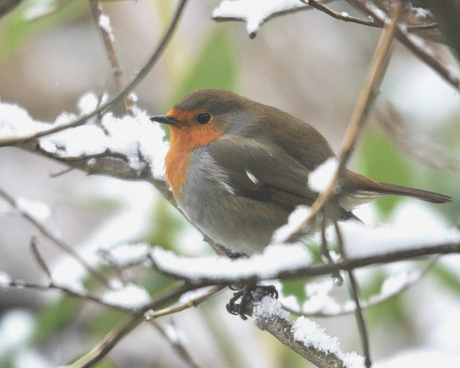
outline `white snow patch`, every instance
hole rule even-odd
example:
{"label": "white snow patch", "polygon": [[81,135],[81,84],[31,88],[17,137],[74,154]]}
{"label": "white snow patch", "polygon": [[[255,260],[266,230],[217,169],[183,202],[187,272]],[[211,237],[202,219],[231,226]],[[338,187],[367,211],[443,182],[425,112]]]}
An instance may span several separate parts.
{"label": "white snow patch", "polygon": [[0,271],[0,288],[3,289],[8,289],[11,284],[12,280],[10,276],[4,271]]}
{"label": "white snow patch", "polygon": [[85,293],[86,291],[82,281],[83,274],[82,270],[83,266],[78,263],[73,259],[65,258],[62,262],[60,266],[55,268],[52,273],[52,278],[54,283],[58,286],[66,288],[78,294]]}
{"label": "white snow patch", "polygon": [[308,179],[308,186],[312,189],[318,192],[322,192],[326,190],[333,179],[337,171],[339,165],[339,161],[335,157],[331,157],[323,163],[317,167],[309,174]]}
{"label": "white snow patch", "polygon": [[22,198],[18,198],[17,201],[18,210],[23,213],[28,215],[38,222],[44,224],[50,217],[52,212],[49,206],[41,202],[31,201],[27,199]]}
{"label": "white snow patch", "polygon": [[260,301],[255,304],[252,316],[255,322],[257,323],[258,319],[272,319],[279,318],[287,320],[289,316],[289,313],[283,309],[281,303],[277,300],[272,297],[267,295]]}
{"label": "white snow patch", "polygon": [[340,344],[338,338],[329,336],[318,324],[302,316],[297,319],[293,325],[292,330],[295,340],[302,342],[306,346],[313,346],[319,350],[327,353],[331,353],[336,354],[340,352]]}
{"label": "white snow patch", "polygon": [[289,216],[287,223],[276,230],[273,234],[271,242],[273,244],[280,244],[284,242],[288,239],[290,235],[294,233],[303,222],[307,219],[311,212],[310,207],[305,206],[301,205],[296,208]]}
{"label": "white snow patch", "polygon": [[460,231],[454,227],[450,228],[433,212],[424,204],[414,201],[407,200],[403,205],[399,206],[393,220],[395,223],[376,226],[367,226],[354,221],[341,222],[340,226],[345,246],[350,257],[362,257],[387,253],[393,251],[418,248],[422,246],[437,245],[450,242],[460,242]]}
{"label": "white snow patch", "polygon": [[32,21],[42,17],[51,13],[57,9],[57,3],[53,0],[42,0],[38,1],[28,1],[28,6],[23,14],[23,18],[26,20]]}
{"label": "white snow patch", "polygon": [[149,252],[151,248],[149,244],[145,243],[137,243],[133,244],[127,243],[119,244],[108,250],[111,256],[111,260],[115,262],[118,267],[125,267],[129,265],[142,262],[146,260]]}
{"label": "white snow patch", "polygon": [[[163,141],[164,132],[159,125],[151,122],[147,113],[139,109],[133,108],[134,116],[115,117],[112,113],[106,113],[101,118],[102,129],[99,125],[87,124],[61,131],[49,136],[42,137],[39,141],[42,148],[52,154],[67,157],[76,157],[100,154],[108,150],[112,152],[121,154],[126,156],[131,167],[136,170],[142,170],[146,163],[150,166],[153,176],[159,179],[164,178],[164,159],[169,148],[169,144]],[[67,124],[77,119],[77,115],[65,112],[60,114],[56,119],[55,124],[47,124],[42,122],[34,121],[26,111],[16,105],[0,103],[0,138],[9,138],[26,136],[61,125]],[[78,108],[83,113],[92,111],[96,108],[98,99],[93,93],[86,93],[78,103]]]}
{"label": "white snow patch", "polygon": [[214,286],[209,286],[201,288],[195,290],[189,291],[181,295],[178,302],[181,304],[185,304],[200,298],[208,293],[213,287]]}
{"label": "white snow patch", "polygon": [[4,139],[19,136],[24,136],[39,132],[53,127],[53,125],[33,120],[32,118],[26,110],[17,105],[3,102],[0,102],[0,138]]}
{"label": "white snow patch", "polygon": [[141,308],[147,304],[151,301],[150,295],[148,293],[145,289],[138,285],[132,284],[128,284],[121,289],[117,290],[112,290],[108,291],[103,294],[102,299],[104,302],[112,305],[121,307],[134,309],[135,308]]}
{"label": "white snow patch", "polygon": [[308,6],[297,0],[239,0],[233,1],[225,0],[214,10],[212,16],[215,19],[224,18],[232,18],[241,19],[246,22],[246,28],[249,35],[255,35],[259,28],[265,21],[268,18],[275,13]]}
{"label": "white snow patch", "polygon": [[340,349],[340,343],[337,337],[331,337],[316,323],[302,316],[297,319],[293,325],[292,330],[294,338],[306,346],[311,346],[323,352],[336,355],[340,359],[344,361],[346,367],[351,368],[364,368],[364,358],[354,352],[350,353],[342,353]]}
{"label": "white snow patch", "polygon": [[77,103],[77,107],[81,115],[89,114],[90,113],[96,109],[97,109],[99,105],[104,103],[108,100],[108,96],[105,92],[101,97],[96,96],[96,94],[92,92],[88,92],[86,93],[80,97]]}
{"label": "white snow patch", "polygon": [[109,36],[112,42],[115,40],[115,37],[114,37],[112,28],[110,23],[110,19],[107,15],[103,14],[101,14],[99,18],[99,25]]}
{"label": "white snow patch", "polygon": [[304,313],[311,314],[320,312],[325,313],[331,314],[338,313],[341,309],[339,304],[337,303],[335,299],[330,296],[331,291],[332,291],[335,284],[333,278],[328,278],[323,280],[315,282],[311,282],[306,284],[306,293],[309,299],[305,301],[302,307],[302,312]]}
{"label": "white snow patch", "polygon": [[223,257],[192,258],[179,256],[171,252],[158,247],[154,248],[150,254],[157,268],[164,272],[188,279],[198,281],[204,278],[212,278],[218,280],[238,280],[255,276],[266,279],[276,276],[279,272],[307,266],[311,264],[312,260],[310,253],[305,246],[299,244],[295,245],[273,245],[266,247],[262,254],[256,254],[248,259],[239,259],[233,260]]}

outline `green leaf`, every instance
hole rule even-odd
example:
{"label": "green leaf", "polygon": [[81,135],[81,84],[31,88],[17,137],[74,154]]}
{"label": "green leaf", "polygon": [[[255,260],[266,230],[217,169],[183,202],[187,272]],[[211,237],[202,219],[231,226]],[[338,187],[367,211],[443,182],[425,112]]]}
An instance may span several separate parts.
{"label": "green leaf", "polygon": [[[360,163],[364,170],[363,174],[373,179],[396,184],[410,186],[411,184],[412,170],[406,159],[403,157],[392,143],[383,133],[375,131],[371,131],[362,138],[361,143],[361,148],[359,153]],[[393,211],[399,199],[397,196],[390,196],[375,202],[382,215],[387,216]]]}
{"label": "green leaf", "polygon": [[307,280],[283,280],[285,281],[281,281],[282,287],[282,291],[283,295],[287,296],[291,296],[291,295],[295,297],[300,306],[302,306],[307,299],[306,290],[306,286]]}
{"label": "green leaf", "polygon": [[227,31],[222,28],[216,28],[206,41],[193,66],[189,69],[181,80],[181,84],[176,88],[173,97],[172,105],[188,94],[195,90],[205,88],[214,88],[231,90],[235,89],[237,77],[237,66],[236,53]]}

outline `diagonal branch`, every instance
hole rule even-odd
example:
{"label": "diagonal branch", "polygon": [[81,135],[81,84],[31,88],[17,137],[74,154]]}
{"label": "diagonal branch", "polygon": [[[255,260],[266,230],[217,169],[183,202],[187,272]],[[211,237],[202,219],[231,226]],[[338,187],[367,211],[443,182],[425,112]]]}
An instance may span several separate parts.
{"label": "diagonal branch", "polygon": [[389,59],[389,52],[391,43],[397,28],[397,22],[401,13],[402,6],[399,2],[392,22],[385,25],[370,64],[368,72],[350,120],[347,130],[343,139],[341,151],[339,157],[339,165],[333,178],[326,190],[321,193],[311,207],[310,215],[283,241],[288,242],[293,242],[297,237],[305,226],[311,222],[317,215],[320,211],[324,209],[336,194],[336,187],[341,177],[350,158],[359,136],[364,126],[368,114],[377,95],[379,87],[387,66]]}
{"label": "diagonal branch", "polygon": [[172,37],[180,18],[187,0],[181,0],[161,41],[149,59],[130,82],[111,99],[101,105],[92,112],[84,115],[70,123],[58,126],[32,134],[20,137],[8,138],[0,139],[0,147],[17,145],[70,128],[76,127],[85,124],[87,120],[95,116],[104,112],[123,99],[125,95],[132,91],[145,77],[156,63],[164,51]]}
{"label": "diagonal branch", "polygon": [[[396,32],[396,36],[398,40],[425,63],[438,73],[443,79],[457,89],[460,89],[460,74],[444,63],[439,58],[429,46],[425,44],[424,40],[420,37],[413,35],[407,33],[404,27],[398,26]],[[345,0],[350,4],[365,14],[374,18],[375,21],[382,25],[385,23],[385,19],[381,18],[380,14],[382,11],[370,2],[364,2],[360,0]]]}

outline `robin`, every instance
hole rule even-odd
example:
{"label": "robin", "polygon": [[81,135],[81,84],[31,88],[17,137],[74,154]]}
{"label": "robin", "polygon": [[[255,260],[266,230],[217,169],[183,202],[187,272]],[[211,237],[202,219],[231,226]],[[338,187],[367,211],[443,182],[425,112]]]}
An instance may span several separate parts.
{"label": "robin", "polygon": [[[191,93],[180,101],[165,115],[150,117],[152,121],[167,124],[170,130],[170,147],[165,160],[166,178],[177,202],[188,218],[216,242],[232,250],[249,254],[262,251],[270,241],[274,231],[287,222],[289,214],[299,205],[311,206],[318,196],[318,192],[308,186],[309,173],[335,155],[329,144],[317,130],[298,119],[276,108],[253,101],[226,90],[204,89]],[[356,205],[388,195],[408,196],[434,203],[452,202],[451,197],[427,191],[375,181],[346,169],[337,205],[330,215],[342,220],[353,219],[354,215],[350,212]]]}

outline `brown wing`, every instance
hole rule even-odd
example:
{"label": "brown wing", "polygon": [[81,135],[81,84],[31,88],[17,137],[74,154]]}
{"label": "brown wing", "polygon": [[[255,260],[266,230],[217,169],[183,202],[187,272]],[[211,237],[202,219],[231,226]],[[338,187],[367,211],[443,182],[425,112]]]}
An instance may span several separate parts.
{"label": "brown wing", "polygon": [[[266,146],[254,140],[249,139],[231,138],[217,141],[210,144],[210,152],[217,164],[224,169],[229,178],[229,183],[235,194],[277,205],[289,212],[293,211],[298,205],[304,205],[311,206],[318,196],[318,193],[307,186],[309,170],[299,162],[280,148],[274,145],[269,151]],[[342,208],[337,207],[337,214],[339,219],[348,219],[353,215]]]}

